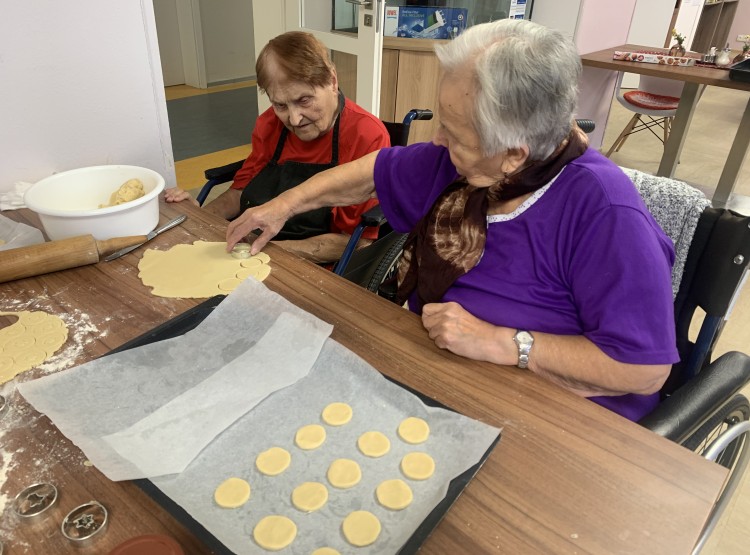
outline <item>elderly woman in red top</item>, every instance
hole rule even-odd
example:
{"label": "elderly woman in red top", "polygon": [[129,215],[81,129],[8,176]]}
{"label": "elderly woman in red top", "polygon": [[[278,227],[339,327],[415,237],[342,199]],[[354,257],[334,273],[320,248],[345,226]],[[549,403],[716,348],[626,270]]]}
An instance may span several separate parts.
{"label": "elderly woman in red top", "polygon": [[[289,32],[272,39],[262,50],[256,63],[258,88],[267,93],[273,106],[259,116],[252,134],[252,151],[229,189],[206,206],[208,210],[230,221],[250,207],[260,205],[294,187],[320,171],[355,160],[390,144],[387,131],[380,120],[348,99],[339,91],[336,72],[325,46],[307,32]],[[350,206],[321,208],[293,217],[275,239],[280,246],[317,263],[333,262],[339,258],[362,213],[376,204],[377,199]],[[173,187],[165,192],[166,202],[176,202],[193,199],[188,193]],[[363,240],[366,244],[373,237],[365,235]]]}

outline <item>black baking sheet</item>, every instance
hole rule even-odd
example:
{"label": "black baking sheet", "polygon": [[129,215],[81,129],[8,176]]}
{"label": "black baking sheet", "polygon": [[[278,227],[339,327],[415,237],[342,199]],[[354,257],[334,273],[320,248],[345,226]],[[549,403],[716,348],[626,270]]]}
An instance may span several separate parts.
{"label": "black baking sheet", "polygon": [[[477,463],[455,478],[450,483],[446,495],[417,528],[399,551],[397,555],[409,555],[417,552],[419,548],[438,524],[485,461],[500,439],[500,433]],[[179,336],[198,326],[226,296],[219,295],[209,299],[176,317],[111,351],[110,354]],[[149,480],[143,479],[134,482],[160,504],[174,517],[206,544],[214,553],[231,555],[233,553],[226,547],[178,504],[166,495]],[[429,406],[453,410],[409,387],[385,376],[390,381],[412,393]]]}

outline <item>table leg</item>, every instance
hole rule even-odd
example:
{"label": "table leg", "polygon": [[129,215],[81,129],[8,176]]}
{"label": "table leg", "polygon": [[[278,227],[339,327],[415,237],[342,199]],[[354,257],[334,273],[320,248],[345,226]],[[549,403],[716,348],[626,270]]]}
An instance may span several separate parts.
{"label": "table leg", "polygon": [[750,100],[748,100],[745,110],[720,178],[712,199],[713,206],[718,207],[726,207],[735,185],[750,143]]}
{"label": "table leg", "polygon": [[705,86],[697,83],[686,82],[681,95],[680,100],[671,129],[669,138],[664,146],[664,152],[657,173],[658,176],[673,177],[679,160],[679,158],[694,111],[703,89]]}

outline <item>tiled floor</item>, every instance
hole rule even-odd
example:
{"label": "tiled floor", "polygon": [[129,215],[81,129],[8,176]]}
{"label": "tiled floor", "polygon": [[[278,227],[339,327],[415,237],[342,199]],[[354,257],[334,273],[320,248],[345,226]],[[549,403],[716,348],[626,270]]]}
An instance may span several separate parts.
{"label": "tiled floor", "polygon": [[[709,87],[701,99],[693,118],[675,177],[686,181],[703,189],[709,197],[717,182],[741,115],[748,100],[748,93]],[[750,517],[750,474],[749,472],[702,553],[706,555],[737,555],[750,552],[750,528],[746,525]],[[646,131],[629,138],[620,151],[611,157],[619,165],[651,173],[656,173],[662,152],[662,146],[658,139]],[[206,168],[220,166],[245,157],[249,151],[249,144],[232,149],[185,160],[176,163],[178,186],[196,192],[204,181],[203,172]],[[740,297],[726,326],[717,348],[716,355],[732,350],[750,352],[750,287],[746,287]],[[607,150],[633,114],[614,101],[606,129],[603,150]],[[736,191],[746,197],[750,197],[750,167],[746,167],[740,174]],[[185,87],[169,87],[166,98],[179,98],[192,94],[203,94],[207,92]],[[741,212],[750,214],[750,200],[738,197],[732,207]],[[229,87],[248,86],[248,83],[217,88],[224,91]],[[744,392],[750,397],[750,386]]]}

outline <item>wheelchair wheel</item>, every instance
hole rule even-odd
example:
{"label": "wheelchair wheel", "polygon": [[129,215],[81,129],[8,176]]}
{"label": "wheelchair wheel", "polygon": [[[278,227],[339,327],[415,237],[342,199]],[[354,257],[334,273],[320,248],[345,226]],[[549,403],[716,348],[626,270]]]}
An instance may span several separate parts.
{"label": "wheelchair wheel", "polygon": [[395,276],[403,251],[404,245],[409,235],[404,234],[397,239],[391,246],[383,257],[382,257],[367,286],[368,291],[378,292],[381,285],[386,281]]}
{"label": "wheelchair wheel", "polygon": [[[724,431],[736,423],[750,419],[750,404],[747,398],[739,394],[732,398],[718,411],[690,436],[683,442],[684,446],[700,454],[704,452],[713,440]],[[743,435],[731,442],[717,458],[716,462],[731,470],[742,451],[749,448],[747,438]]]}

